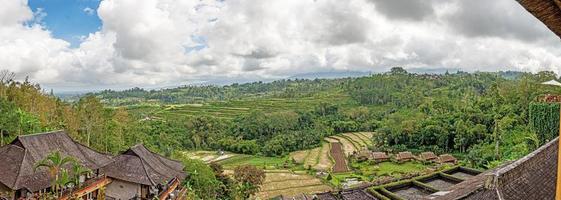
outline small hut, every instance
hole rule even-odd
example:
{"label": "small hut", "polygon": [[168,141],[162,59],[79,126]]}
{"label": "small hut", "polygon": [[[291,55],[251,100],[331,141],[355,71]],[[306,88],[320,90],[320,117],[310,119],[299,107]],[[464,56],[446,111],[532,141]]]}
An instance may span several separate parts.
{"label": "small hut", "polygon": [[370,155],[372,155],[372,159],[376,162],[378,163],[380,162],[384,162],[388,160],[389,160],[389,156],[384,152],[374,152]]}
{"label": "small hut", "polygon": [[439,156],[439,163],[443,164],[446,163],[455,164],[457,163],[457,159],[453,156],[449,154],[444,154]]}
{"label": "small hut", "polygon": [[365,150],[360,151],[356,156],[356,159],[359,161],[365,161],[370,160],[372,159],[372,155],[371,151]]}
{"label": "small hut", "polygon": [[421,161],[426,162],[433,162],[437,160],[439,158],[432,152],[424,152],[422,153],[421,153],[419,157]]}
{"label": "small hut", "polygon": [[397,156],[396,155],[396,160],[401,163],[401,162],[405,162],[410,161],[415,159],[415,158],[411,152],[406,151],[404,152],[399,152]]}

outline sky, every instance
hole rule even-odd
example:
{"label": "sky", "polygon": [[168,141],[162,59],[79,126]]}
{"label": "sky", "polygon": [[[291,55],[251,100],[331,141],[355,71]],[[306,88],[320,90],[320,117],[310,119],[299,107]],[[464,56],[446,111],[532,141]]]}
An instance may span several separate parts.
{"label": "sky", "polygon": [[27,78],[57,92],[113,88],[120,89],[135,87],[157,88],[183,85],[282,79],[299,74],[318,72],[345,71],[384,72],[397,65],[406,69],[429,70],[447,68],[471,72],[507,70],[536,72],[546,70],[561,73],[561,40],[513,0],[266,0],[21,0],[0,0],[0,49],[0,69],[15,72],[18,79]]}

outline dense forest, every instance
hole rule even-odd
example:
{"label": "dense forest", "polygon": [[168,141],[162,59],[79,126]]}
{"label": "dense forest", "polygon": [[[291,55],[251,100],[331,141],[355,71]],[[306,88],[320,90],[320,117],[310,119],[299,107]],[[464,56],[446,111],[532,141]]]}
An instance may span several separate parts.
{"label": "dense forest", "polygon": [[[137,88],[124,91],[106,91],[85,95],[74,101],[64,101],[42,90],[39,86],[27,80],[21,82],[13,80],[14,74],[2,72],[0,88],[0,119],[3,145],[18,135],[64,128],[77,140],[98,150],[110,153],[117,153],[136,143],[143,143],[150,148],[171,156],[176,150],[226,150],[239,153],[273,156],[284,155],[292,151],[316,147],[324,137],[343,132],[364,131],[375,131],[375,148],[391,151],[405,150],[416,151],[428,150],[439,152],[455,153],[473,166],[483,168],[492,167],[505,161],[519,158],[553,137],[548,131],[540,130],[531,121],[530,109],[538,96],[545,94],[559,94],[559,89],[538,84],[558,77],[553,72],[541,72],[536,74],[516,72],[500,73],[478,72],[474,73],[418,74],[409,73],[401,68],[394,68],[389,72],[360,78],[301,80],[283,80],[267,83],[236,84],[225,86],[187,86],[171,89],[145,91]],[[225,110],[221,107],[211,107],[212,114],[179,115],[178,105],[194,105],[181,107],[186,112],[200,107],[225,102],[235,102],[243,107],[233,111],[229,117],[219,117],[215,114]],[[263,104],[259,109],[251,109],[256,102]]]}

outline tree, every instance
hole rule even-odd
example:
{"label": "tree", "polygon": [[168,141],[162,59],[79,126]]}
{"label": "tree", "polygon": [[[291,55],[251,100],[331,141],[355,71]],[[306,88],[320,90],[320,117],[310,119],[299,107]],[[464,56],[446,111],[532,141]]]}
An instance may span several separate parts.
{"label": "tree", "polygon": [[242,165],[244,166],[239,166],[234,169],[234,179],[237,185],[236,190],[236,199],[249,199],[249,197],[255,194],[259,191],[260,187],[263,182],[265,178],[265,174],[264,170],[263,170],[251,165]]}
{"label": "tree", "polygon": [[92,172],[90,169],[85,167],[81,165],[77,162],[72,162],[72,166],[73,178],[73,185],[79,188],[81,187],[80,177],[83,175],[85,175]]}
{"label": "tree", "polygon": [[[86,142],[87,146],[91,146],[92,135],[95,135],[96,137],[101,137],[100,133],[102,124],[103,118],[102,119],[103,106],[99,100],[94,96],[90,95],[80,99],[76,105],[76,108],[78,112],[78,116],[82,125],[82,129],[86,132]],[[104,138],[97,138],[102,139]]]}

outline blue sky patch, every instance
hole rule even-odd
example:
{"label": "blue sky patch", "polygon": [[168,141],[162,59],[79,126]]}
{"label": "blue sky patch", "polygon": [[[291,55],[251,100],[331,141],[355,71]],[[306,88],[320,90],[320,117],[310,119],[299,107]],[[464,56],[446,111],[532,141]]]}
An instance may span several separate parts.
{"label": "blue sky patch", "polygon": [[96,12],[100,4],[100,0],[29,0],[28,4],[34,13],[41,9],[46,15],[41,22],[52,33],[53,37],[70,42],[73,48],[78,47],[81,42],[81,37],[86,36],[87,37],[89,33],[93,33],[99,30],[102,24]]}

